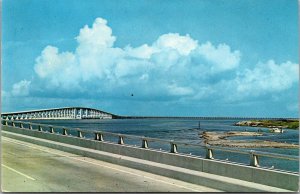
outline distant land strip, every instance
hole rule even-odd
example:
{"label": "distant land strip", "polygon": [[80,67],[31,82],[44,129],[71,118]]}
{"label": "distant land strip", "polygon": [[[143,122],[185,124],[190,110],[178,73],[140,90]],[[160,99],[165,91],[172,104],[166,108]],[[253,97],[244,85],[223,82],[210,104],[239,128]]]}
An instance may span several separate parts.
{"label": "distant land strip", "polygon": [[232,120],[236,119],[241,120],[299,120],[299,118],[295,118],[279,117],[270,118],[268,117],[208,117],[190,116],[125,116],[113,115],[113,119],[189,119],[208,120]]}

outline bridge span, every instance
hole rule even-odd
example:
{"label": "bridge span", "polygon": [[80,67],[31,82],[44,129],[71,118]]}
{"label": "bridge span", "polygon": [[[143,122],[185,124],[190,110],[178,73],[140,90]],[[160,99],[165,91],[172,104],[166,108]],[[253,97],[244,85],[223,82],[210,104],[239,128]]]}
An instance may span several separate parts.
{"label": "bridge span", "polygon": [[115,117],[116,115],[100,110],[95,109],[91,108],[79,107],[62,107],[64,108],[43,109],[36,110],[32,110],[16,112],[12,112],[2,113],[1,116],[2,119],[11,120],[21,120],[42,119],[111,119]]}

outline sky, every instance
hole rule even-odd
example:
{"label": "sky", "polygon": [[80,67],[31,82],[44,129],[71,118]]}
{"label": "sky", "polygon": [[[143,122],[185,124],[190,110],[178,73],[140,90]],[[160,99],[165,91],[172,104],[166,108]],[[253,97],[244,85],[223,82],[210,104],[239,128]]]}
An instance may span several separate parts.
{"label": "sky", "polygon": [[299,117],[298,95],[299,91],[299,47],[298,8],[297,0],[173,0],[55,0],[2,0],[2,75],[1,100],[2,112],[6,112],[72,106],[80,106],[94,108],[120,115],[179,116],[228,116],[271,117]]}

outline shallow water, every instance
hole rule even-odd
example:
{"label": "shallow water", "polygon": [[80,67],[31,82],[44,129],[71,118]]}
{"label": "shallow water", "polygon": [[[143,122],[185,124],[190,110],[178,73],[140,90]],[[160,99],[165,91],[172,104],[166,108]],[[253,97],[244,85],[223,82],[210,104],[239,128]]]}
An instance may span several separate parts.
{"label": "shallow water", "polygon": [[[105,131],[116,133],[127,134],[164,139],[196,144],[201,144],[202,140],[198,135],[204,131],[251,131],[255,132],[260,128],[263,132],[263,136],[239,137],[230,137],[230,139],[243,140],[266,140],[290,143],[299,144],[299,130],[284,129],[284,133],[269,133],[267,128],[261,128],[239,126],[235,126],[233,124],[241,120],[206,120],[184,119],[115,119],[111,120],[42,120],[30,121],[33,122],[44,123],[54,125],[85,129]],[[280,169],[299,172],[299,161],[290,161],[264,157],[260,157],[260,165],[266,167],[273,167],[277,169]],[[249,155],[226,153],[219,151],[215,151],[214,158],[221,159],[247,164],[249,164]],[[299,149],[263,148],[251,148],[251,150],[256,150],[291,155],[299,156]],[[179,152],[201,156],[205,157],[205,150],[198,147],[194,147],[178,146]],[[169,145],[167,144],[150,142],[150,147],[158,149],[169,150]],[[125,140],[130,144],[140,146],[140,140]],[[117,141],[117,138],[112,137],[105,140],[113,141]],[[199,121],[200,123],[200,130],[199,127]]]}

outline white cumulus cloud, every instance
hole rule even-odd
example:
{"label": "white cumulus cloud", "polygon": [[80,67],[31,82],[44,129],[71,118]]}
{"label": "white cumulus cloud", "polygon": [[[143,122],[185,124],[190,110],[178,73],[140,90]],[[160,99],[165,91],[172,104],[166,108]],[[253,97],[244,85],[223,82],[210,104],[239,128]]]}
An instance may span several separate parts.
{"label": "white cumulus cloud", "polygon": [[[160,36],[150,44],[145,44],[135,47],[128,45],[123,48],[119,48],[114,45],[116,38],[105,19],[97,18],[91,26],[86,25],[80,30],[76,39],[78,44],[74,52],[60,51],[57,47],[51,46],[45,47],[40,56],[37,57],[34,69],[39,79],[44,81],[52,88],[78,92],[82,91],[94,93],[96,91],[103,95],[114,93],[116,95],[127,92],[136,91],[142,96],[159,96],[163,95],[194,100],[209,98],[213,94],[222,98],[228,94],[232,99],[236,96],[243,97],[263,94],[269,92],[279,92],[288,89],[298,81],[298,65],[291,62],[277,64],[273,61],[258,64],[252,69],[240,70],[241,52],[233,49],[227,44],[214,45],[210,42],[200,43],[188,35],[181,35],[177,33],[168,33]],[[230,77],[223,80],[222,73],[233,72],[237,71],[241,72],[235,77]],[[14,90],[19,91],[16,85]]]}
{"label": "white cumulus cloud", "polygon": [[181,36],[177,33],[168,33],[170,34],[165,34],[159,37],[157,41],[153,44],[153,47],[160,51],[165,51],[170,49],[174,49],[175,50],[180,54],[186,56],[190,54],[192,50],[193,50],[198,46],[198,42],[197,41],[192,39],[189,35],[183,36]]}
{"label": "white cumulus cloud", "polygon": [[125,47],[125,51],[127,55],[127,56],[136,58],[145,59],[150,59],[151,55],[155,52],[155,48],[152,47],[147,45],[148,44],[145,44],[139,47],[133,48],[129,46]]}
{"label": "white cumulus cloud", "polygon": [[47,46],[42,52],[42,53],[38,58],[37,56],[35,67],[34,66],[35,71],[40,78],[47,80],[49,85],[53,85],[55,87],[61,87],[65,89],[70,88],[74,88],[78,83],[80,74],[78,71],[78,65],[76,57],[73,53],[69,52],[65,52],[59,53],[58,48],[51,46]]}
{"label": "white cumulus cloud", "polygon": [[193,94],[193,92],[194,92],[192,88],[188,87],[177,86],[177,84],[173,84],[175,83],[172,84],[167,86],[168,90],[168,92],[172,95],[176,95],[180,96]]}
{"label": "white cumulus cloud", "polygon": [[79,46],[76,51],[82,55],[89,54],[89,52],[96,52],[94,53],[100,52],[105,49],[108,48],[112,47],[116,39],[117,38],[112,35],[112,30],[108,25],[107,27],[107,22],[106,20],[101,18],[97,18],[94,22],[91,28],[90,28],[86,25],[81,29],[79,34],[76,38],[79,45]]}
{"label": "white cumulus cloud", "polygon": [[23,80],[19,82],[14,84],[12,90],[12,95],[15,96],[26,96],[30,93],[29,92],[31,81]]}
{"label": "white cumulus cloud", "polygon": [[220,44],[216,47],[209,42],[208,42],[204,44],[203,44],[198,47],[198,53],[206,60],[213,63],[211,69],[213,72],[217,72],[234,69],[237,68],[240,62],[241,52],[236,50],[232,52],[230,47],[228,45],[224,44]]}
{"label": "white cumulus cloud", "polygon": [[263,63],[258,63],[256,67],[253,70],[247,69],[238,76],[235,80],[237,84],[237,91],[246,95],[258,95],[262,93],[279,92],[284,90],[290,88],[293,84],[298,82],[299,73],[299,68],[298,64],[293,63],[289,61],[281,64],[277,64],[272,60],[267,61],[269,62]]}

